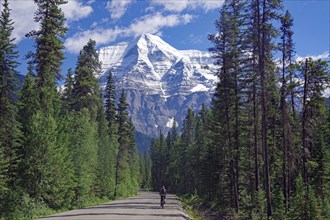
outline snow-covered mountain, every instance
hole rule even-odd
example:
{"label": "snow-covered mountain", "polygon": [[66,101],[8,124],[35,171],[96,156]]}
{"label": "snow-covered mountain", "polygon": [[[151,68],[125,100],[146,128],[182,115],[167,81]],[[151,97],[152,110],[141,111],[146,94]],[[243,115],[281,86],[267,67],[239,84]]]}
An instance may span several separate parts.
{"label": "snow-covered mountain", "polygon": [[177,50],[157,36],[149,34],[145,34],[131,42],[124,42],[116,45],[100,48],[99,53],[99,58],[102,63],[102,75],[99,76],[101,81],[101,86],[105,85],[108,72],[111,71],[115,77],[118,96],[121,88],[125,88],[129,105],[129,109],[135,128],[142,133],[153,136],[157,136],[160,131],[165,132],[172,126],[174,120],[181,122],[186,113],[188,107],[196,110],[200,108],[203,103],[209,104],[216,84],[216,78],[212,72],[213,67],[213,60],[208,52],[204,52],[196,50]]}

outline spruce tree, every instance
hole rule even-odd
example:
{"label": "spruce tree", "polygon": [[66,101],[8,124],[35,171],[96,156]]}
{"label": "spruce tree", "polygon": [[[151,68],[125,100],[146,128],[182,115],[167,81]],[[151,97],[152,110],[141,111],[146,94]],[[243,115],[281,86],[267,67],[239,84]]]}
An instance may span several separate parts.
{"label": "spruce tree", "polygon": [[291,29],[293,25],[293,20],[289,12],[286,11],[285,15],[281,17],[281,43],[279,44],[280,50],[282,54],[281,89],[281,99],[280,103],[281,113],[281,127],[282,133],[281,137],[282,141],[282,176],[283,180],[282,186],[284,194],[285,200],[285,206],[287,211],[289,202],[290,183],[289,185],[290,176],[292,176],[293,171],[289,161],[294,161],[293,155],[295,155],[294,148],[294,129],[291,115],[289,106],[287,102],[289,95],[291,95],[291,105],[294,105],[292,94],[292,85],[290,85],[288,89],[288,84],[290,84],[290,80],[291,70],[293,55],[293,42],[292,37],[293,33]]}
{"label": "spruce tree", "polygon": [[[64,24],[64,15],[60,7],[66,1],[58,0],[34,0],[38,7],[34,18],[36,22],[40,24],[40,29],[36,31],[32,31],[26,35],[35,40],[35,45],[36,51],[29,54],[36,71],[36,75],[32,90],[34,95],[25,101],[34,100],[29,103],[34,102],[32,115],[28,118],[21,116],[19,117],[26,121],[26,126],[23,130],[25,134],[24,146],[22,150],[24,156],[22,161],[22,165],[24,177],[22,184],[27,193],[38,201],[43,201],[52,208],[59,208],[70,190],[72,184],[67,184],[70,178],[69,174],[71,168],[69,164],[67,146],[62,145],[59,140],[59,112],[60,108],[56,85],[56,80],[60,78],[60,71],[63,58],[63,37],[67,30]],[[27,103],[23,102],[23,108],[28,107]],[[27,84],[27,89],[31,86]]]}
{"label": "spruce tree", "polygon": [[130,183],[131,178],[130,157],[129,152],[131,141],[130,135],[131,129],[128,116],[128,104],[126,100],[126,94],[123,88],[120,98],[118,106],[117,122],[118,124],[118,141],[119,145],[118,148],[118,152],[116,160],[116,164],[115,187],[115,195],[114,193],[115,198],[128,196],[131,193],[127,190]]}
{"label": "spruce tree", "polygon": [[99,105],[97,120],[98,124],[98,138],[99,142],[98,147],[98,159],[97,178],[98,184],[100,188],[99,191],[99,197],[106,197],[112,199],[114,195],[115,183],[115,169],[116,155],[118,144],[116,140],[110,138],[109,132],[108,123],[106,119],[104,110],[103,105]]}
{"label": "spruce tree", "polygon": [[68,71],[66,79],[64,86],[64,90],[62,96],[62,107],[64,111],[66,111],[70,110],[73,103],[73,93],[72,95],[74,83],[73,72],[71,68]]}
{"label": "spruce tree", "polygon": [[22,135],[20,131],[20,125],[17,120],[17,109],[15,97],[18,89],[17,80],[15,77],[18,73],[16,69],[18,63],[16,60],[18,57],[18,52],[15,51],[15,44],[13,43],[15,39],[11,38],[14,23],[10,17],[10,12],[8,0],[3,1],[0,22],[0,95],[0,144],[2,156],[2,163],[7,164],[5,171],[3,169],[4,181],[11,187],[18,178],[18,161],[19,157],[18,152],[21,142]]}
{"label": "spruce tree", "polygon": [[87,108],[83,108],[80,112],[74,112],[70,113],[68,117],[70,129],[70,139],[68,144],[70,153],[73,163],[74,173],[76,185],[74,190],[75,194],[75,198],[74,199],[76,204],[80,204],[87,200],[95,195],[94,190],[95,183],[97,171],[98,159],[98,140],[97,125],[95,121],[91,120],[90,112]]}
{"label": "spruce tree", "polygon": [[105,90],[105,106],[106,116],[108,123],[110,136],[112,136],[117,133],[116,118],[116,95],[114,77],[112,73],[113,72],[109,72],[108,78]]}
{"label": "spruce tree", "polygon": [[212,142],[217,143],[222,140],[223,146],[217,145],[220,159],[220,163],[219,181],[221,181],[219,201],[224,210],[232,208],[239,212],[239,179],[240,147],[241,113],[241,108],[240,97],[242,93],[239,78],[241,78],[243,72],[242,68],[244,60],[243,50],[245,49],[243,29],[244,25],[246,1],[226,1],[220,12],[220,17],[216,23],[216,27],[219,33],[208,36],[215,46],[210,49],[215,59],[215,64],[219,67],[217,71],[217,75],[219,79],[212,105],[215,116],[215,120],[216,126],[214,132],[218,134]]}
{"label": "spruce tree", "polygon": [[60,71],[64,57],[62,49],[64,48],[63,43],[63,39],[67,29],[65,26],[65,18],[60,6],[66,3],[64,0],[34,0],[38,7],[38,8],[34,18],[35,22],[40,23],[40,29],[29,32],[26,36],[32,38],[35,42],[36,52],[28,54],[28,57],[31,57],[36,67],[37,78],[36,79],[36,86],[38,94],[39,108],[48,113],[53,114],[57,108],[56,104],[58,99],[56,89],[56,80],[61,78]]}
{"label": "spruce tree", "polygon": [[300,62],[297,67],[303,78],[303,91],[301,119],[302,120],[301,127],[301,156],[302,172],[304,183],[308,186],[310,176],[309,163],[312,159],[312,152],[315,152],[315,137],[316,125],[321,123],[324,119],[322,114],[324,106],[324,99],[322,95],[329,81],[329,73],[328,66],[326,62],[321,60],[313,61],[310,57]]}
{"label": "spruce tree", "polygon": [[75,71],[75,81],[73,85],[72,94],[72,110],[79,111],[85,108],[89,109],[90,114],[92,120],[96,120],[98,108],[98,106],[100,103],[100,92],[99,83],[95,75],[100,72],[100,64],[96,50],[96,41],[90,40],[83,48],[80,52],[78,59],[77,65]]}

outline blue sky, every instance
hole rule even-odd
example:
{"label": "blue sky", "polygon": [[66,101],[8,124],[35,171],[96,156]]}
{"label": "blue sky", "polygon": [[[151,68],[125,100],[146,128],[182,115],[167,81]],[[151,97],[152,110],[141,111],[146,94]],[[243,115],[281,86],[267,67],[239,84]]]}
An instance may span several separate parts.
{"label": "blue sky", "polygon": [[[75,68],[77,56],[80,50],[90,38],[96,40],[98,48],[123,41],[127,41],[144,33],[151,33],[159,35],[166,41],[177,49],[196,49],[206,51],[211,45],[207,38],[208,33],[215,33],[214,21],[219,17],[219,10],[222,4],[223,0],[68,0],[68,4],[64,5],[62,8],[67,19],[66,23],[69,30],[64,40],[66,57],[62,69],[62,75],[66,74],[68,68]],[[330,5],[329,0],[284,0],[284,5],[291,13],[294,19],[294,40],[297,53],[297,57],[303,57],[310,56],[324,58],[328,56],[330,48]],[[26,62],[23,58],[28,51],[33,50],[33,43],[30,39],[26,39],[24,35],[31,30],[39,28],[37,24],[32,20],[36,7],[32,0],[9,0],[15,29],[13,35],[16,39],[17,48],[20,53],[20,62],[19,71],[24,75],[26,71]]]}

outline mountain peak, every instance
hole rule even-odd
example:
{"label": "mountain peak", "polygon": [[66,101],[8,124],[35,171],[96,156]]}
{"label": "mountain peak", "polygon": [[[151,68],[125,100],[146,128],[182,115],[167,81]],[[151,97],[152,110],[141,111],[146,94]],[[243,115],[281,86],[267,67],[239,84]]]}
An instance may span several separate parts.
{"label": "mountain peak", "polygon": [[[211,99],[211,94],[215,87],[217,79],[212,72],[213,65],[213,61],[209,53],[196,50],[178,50],[167,43],[158,36],[151,34],[143,34],[131,42],[123,42],[115,45],[104,47],[99,50],[99,59],[102,63],[103,74],[100,78],[102,87],[106,82],[106,77],[109,70],[113,73],[118,90],[124,87],[127,92],[127,99],[130,104],[129,111],[136,129],[140,132],[148,135],[157,136],[161,130],[167,133],[166,126],[171,119],[182,120],[188,107],[196,110],[200,107],[202,103],[208,104]],[[204,66],[209,66],[209,68],[204,68]]]}

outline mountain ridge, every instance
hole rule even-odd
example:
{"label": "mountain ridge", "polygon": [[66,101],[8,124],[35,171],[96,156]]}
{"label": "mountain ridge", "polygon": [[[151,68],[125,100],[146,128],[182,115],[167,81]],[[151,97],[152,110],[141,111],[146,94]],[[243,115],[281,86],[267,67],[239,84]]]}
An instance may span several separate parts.
{"label": "mountain ridge", "polygon": [[157,36],[150,34],[145,34],[130,42],[122,42],[118,44],[104,47],[99,49],[99,59],[102,64],[102,74],[98,76],[102,87],[105,86],[107,76],[109,71],[113,73],[118,94],[122,88],[125,88],[129,105],[129,111],[134,125],[137,131],[150,136],[158,136],[160,132],[167,132],[175,121],[181,123],[188,108],[191,108],[197,111],[203,103],[209,105],[217,80],[216,76],[211,72],[214,68],[213,61],[211,54],[207,52],[195,50],[177,50]]}

